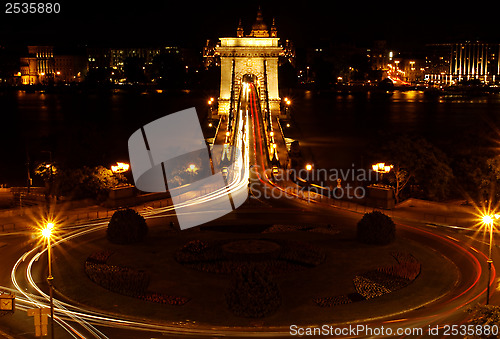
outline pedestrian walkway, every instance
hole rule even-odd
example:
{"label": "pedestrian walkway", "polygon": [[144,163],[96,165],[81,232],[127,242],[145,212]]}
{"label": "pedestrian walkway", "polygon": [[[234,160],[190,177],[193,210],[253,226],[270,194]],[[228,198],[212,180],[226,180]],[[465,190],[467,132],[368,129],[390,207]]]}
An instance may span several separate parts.
{"label": "pedestrian walkway", "polygon": [[272,117],[272,129],[274,138],[274,142],[276,145],[276,151],[278,156],[278,160],[281,168],[286,168],[288,159],[288,150],[286,144],[285,137],[283,133],[282,127],[280,123],[279,118],[275,116],[276,117]]}

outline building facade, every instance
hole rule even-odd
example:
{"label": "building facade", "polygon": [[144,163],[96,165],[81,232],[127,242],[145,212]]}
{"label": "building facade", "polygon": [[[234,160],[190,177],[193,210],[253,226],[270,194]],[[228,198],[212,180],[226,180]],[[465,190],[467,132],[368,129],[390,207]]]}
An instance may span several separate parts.
{"label": "building facade", "polygon": [[54,46],[28,46],[28,55],[20,58],[20,67],[21,83],[24,85],[31,85],[55,83],[64,82],[64,83],[79,82],[83,80],[85,76],[87,67],[87,63],[84,56],[78,55],[54,55]]}
{"label": "building facade", "polygon": [[500,68],[500,44],[477,41],[465,41],[467,42],[428,45],[428,51],[426,59],[426,80],[436,83],[450,85],[465,81],[476,80],[486,84],[499,82]]}
{"label": "building facade", "polygon": [[97,71],[106,73],[109,81],[116,83],[123,83],[127,81],[125,71],[126,66],[128,62],[134,59],[136,67],[141,67],[144,74],[147,79],[151,80],[152,76],[151,71],[154,65],[156,57],[167,54],[171,54],[180,55],[180,49],[175,46],[167,46],[163,47],[147,48],[143,47],[121,48],[87,48],[88,71],[91,72]]}
{"label": "building facade", "polygon": [[54,55],[54,46],[28,46],[28,56],[20,58],[20,64],[21,80],[22,84],[35,84],[46,83],[52,81],[55,72],[54,68],[55,64]]}
{"label": "building facade", "polygon": [[77,55],[56,55],[54,58],[55,72],[54,79],[56,83],[60,82],[65,83],[82,82],[85,78],[87,70],[87,62],[85,56]]}

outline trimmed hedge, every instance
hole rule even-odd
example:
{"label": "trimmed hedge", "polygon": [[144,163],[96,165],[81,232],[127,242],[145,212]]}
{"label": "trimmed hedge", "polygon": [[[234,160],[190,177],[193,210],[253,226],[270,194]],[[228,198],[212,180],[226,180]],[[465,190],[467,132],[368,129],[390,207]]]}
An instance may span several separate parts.
{"label": "trimmed hedge", "polygon": [[148,233],[148,227],[144,218],[139,213],[132,209],[122,209],[124,210],[119,210],[114,213],[108,225],[107,232],[107,238],[110,242],[118,244],[130,244],[142,241]]}
{"label": "trimmed hedge", "polygon": [[392,219],[388,216],[378,211],[373,211],[364,215],[357,225],[357,240],[363,243],[381,245],[387,245],[395,240],[396,226]]}

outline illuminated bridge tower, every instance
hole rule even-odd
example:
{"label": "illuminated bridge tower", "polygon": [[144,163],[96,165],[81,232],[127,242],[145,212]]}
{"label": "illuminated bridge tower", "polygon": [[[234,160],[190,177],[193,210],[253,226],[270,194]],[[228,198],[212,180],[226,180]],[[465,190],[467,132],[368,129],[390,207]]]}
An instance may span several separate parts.
{"label": "illuminated bridge tower", "polygon": [[274,21],[269,31],[263,20],[262,14],[259,7],[256,20],[249,35],[244,36],[244,30],[241,24],[241,19],[237,31],[237,36],[221,38],[219,43],[215,48],[215,55],[220,56],[221,68],[221,76],[218,115],[227,115],[232,111],[236,109],[241,87],[243,81],[252,81],[258,90],[262,111],[275,115],[280,115],[280,100],[278,88],[278,60],[285,50],[280,46]]}

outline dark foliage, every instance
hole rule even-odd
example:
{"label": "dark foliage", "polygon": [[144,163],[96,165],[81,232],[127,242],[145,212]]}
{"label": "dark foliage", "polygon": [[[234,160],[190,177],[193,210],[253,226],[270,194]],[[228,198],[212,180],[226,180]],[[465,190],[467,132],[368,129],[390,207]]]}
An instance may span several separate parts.
{"label": "dark foliage", "polygon": [[272,280],[271,276],[254,269],[250,269],[245,271],[238,273],[234,279],[232,288],[226,295],[226,299],[229,309],[236,315],[251,318],[261,318],[266,316],[275,312],[281,304],[281,297],[279,289],[276,283]]}
{"label": "dark foliage", "polygon": [[477,304],[473,307],[467,309],[467,312],[471,314],[471,318],[469,321],[469,325],[476,329],[473,334],[466,337],[467,338],[474,338],[489,339],[498,338],[498,331],[500,327],[500,306],[490,305],[485,305]]}
{"label": "dark foliage", "polygon": [[108,225],[107,232],[107,238],[110,242],[120,244],[130,244],[139,242],[143,240],[147,234],[148,230],[148,227],[144,218],[139,213],[132,209],[125,209],[123,210],[119,210],[114,213]]}
{"label": "dark foliage", "polygon": [[395,231],[396,229],[395,224],[390,217],[378,211],[374,211],[370,213],[366,213],[358,223],[357,228],[357,238],[360,242],[368,244],[385,245],[395,241]]}

